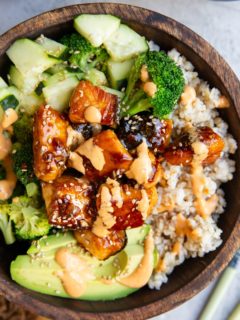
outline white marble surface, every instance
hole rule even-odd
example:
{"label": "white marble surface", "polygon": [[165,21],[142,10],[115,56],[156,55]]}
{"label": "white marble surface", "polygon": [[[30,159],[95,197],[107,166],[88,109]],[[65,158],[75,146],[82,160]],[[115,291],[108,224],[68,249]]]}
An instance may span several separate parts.
{"label": "white marble surface", "polygon": [[[114,2],[129,3],[148,8],[160,12],[173,18],[183,23],[201,35],[211,43],[221,54],[227,61],[240,78],[240,1],[223,2],[221,1],[195,0],[139,0],[129,1],[122,0]],[[41,12],[71,4],[81,3],[85,1],[73,0],[0,0],[0,33],[4,32],[11,27]],[[154,318],[154,320],[197,320],[198,316],[210,293],[214,284],[213,282],[209,287],[204,290],[192,299],[181,306],[163,315]],[[238,273],[235,280],[226,294],[225,298],[219,307],[213,320],[226,320],[231,310],[240,300],[240,273]],[[96,2],[103,2],[105,1],[94,1]]]}

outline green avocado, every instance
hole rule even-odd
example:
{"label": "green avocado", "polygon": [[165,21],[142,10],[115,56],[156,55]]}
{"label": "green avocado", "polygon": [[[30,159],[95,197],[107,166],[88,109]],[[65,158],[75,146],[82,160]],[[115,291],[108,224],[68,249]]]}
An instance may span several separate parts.
{"label": "green avocado", "polygon": [[91,268],[94,275],[94,280],[89,280],[85,292],[77,299],[94,301],[99,300],[112,300],[124,297],[132,293],[138,289],[125,286],[116,281],[112,281],[110,284],[103,281],[102,279],[113,279],[121,274],[126,276],[132,273],[140,263],[144,255],[144,247],[143,243],[146,236],[150,230],[150,226],[144,224],[144,226],[127,231],[128,244],[122,251],[104,261],[100,261],[87,253],[77,245],[77,243],[71,232],[61,233],[44,237],[37,241],[33,242],[26,255],[19,256],[11,264],[10,270],[12,279],[21,285],[29,289],[45,294],[68,298],[71,298],[65,291],[59,278],[56,274],[63,269],[55,260],[55,253],[59,248],[66,247],[71,251],[86,261]]}

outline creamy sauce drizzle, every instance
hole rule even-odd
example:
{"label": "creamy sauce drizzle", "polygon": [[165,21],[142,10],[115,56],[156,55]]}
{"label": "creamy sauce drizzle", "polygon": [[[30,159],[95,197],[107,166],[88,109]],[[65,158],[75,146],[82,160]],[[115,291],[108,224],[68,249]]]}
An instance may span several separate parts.
{"label": "creamy sauce drizzle", "polygon": [[7,109],[4,113],[3,119],[2,121],[2,125],[3,129],[5,129],[9,127],[15,122],[16,122],[18,118],[18,114],[17,113],[14,109],[11,108]]}
{"label": "creamy sauce drizzle", "polygon": [[3,161],[3,165],[6,171],[6,179],[2,180],[0,180],[0,200],[7,200],[12,194],[17,182],[16,176],[12,168],[12,162],[10,157],[8,155]]}
{"label": "creamy sauce drizzle", "polygon": [[145,140],[137,147],[137,152],[138,156],[132,163],[129,170],[126,172],[126,176],[131,179],[135,179],[138,183],[138,184],[142,184],[147,183],[150,178],[151,178],[153,171],[151,160],[149,156],[148,147]]}
{"label": "creamy sauce drizzle", "polygon": [[57,272],[57,276],[61,279],[63,286],[66,292],[73,298],[77,298],[84,294],[86,290],[87,286],[87,281],[95,279],[94,275],[90,272],[90,268],[84,260],[80,258],[76,255],[70,252],[65,248],[60,248],[56,253],[55,258],[56,262],[62,267],[62,271]]}
{"label": "creamy sauce drizzle", "polygon": [[110,178],[107,178],[106,183],[112,186],[111,188],[112,200],[112,201],[116,203],[116,205],[118,208],[122,208],[123,204],[123,200],[122,196],[121,189],[119,182]]}
{"label": "creamy sauce drizzle", "polygon": [[175,229],[178,236],[186,236],[190,239],[194,240],[195,241],[199,240],[199,234],[197,230],[193,228],[189,220],[182,215],[183,214],[178,214],[177,216]]}
{"label": "creamy sauce drizzle", "polygon": [[2,180],[0,180],[0,200],[7,200],[11,196],[16,185],[17,180],[14,171],[13,172],[11,157],[10,158],[9,154],[11,151],[12,146],[11,139],[5,136],[3,132],[5,130],[9,130],[10,134],[12,130],[11,124],[12,125],[18,118],[17,112],[13,109],[9,107],[4,113],[2,122],[0,126],[0,160],[3,160],[3,165],[6,171],[6,179]]}
{"label": "creamy sauce drizzle", "polygon": [[86,120],[87,121],[91,123],[101,123],[102,117],[101,113],[98,108],[97,108],[93,106],[89,106],[91,107],[87,107],[84,113],[84,116]]}
{"label": "creamy sauce drizzle", "polygon": [[83,174],[85,174],[85,168],[83,164],[83,159],[80,155],[75,152],[70,152],[69,157],[69,158],[68,162],[69,166],[75,169]]}
{"label": "creamy sauce drizzle", "polygon": [[109,233],[108,229],[109,229],[114,225],[116,221],[114,216],[112,214],[114,210],[111,201],[112,201],[112,197],[108,187],[107,186],[103,186],[101,190],[101,194],[100,195],[101,199],[101,203],[100,208],[98,211],[98,216],[96,220],[93,225],[92,232],[98,236],[100,237],[104,237],[108,235]]}
{"label": "creamy sauce drizzle", "polygon": [[10,139],[6,137],[5,136],[3,133],[3,129],[1,126],[0,131],[0,160],[2,160],[9,154],[11,150],[12,144]]}
{"label": "creamy sauce drizzle", "polygon": [[102,170],[105,164],[105,160],[103,152],[103,149],[102,149],[94,143],[94,139],[92,138],[91,138],[79,146],[75,151],[76,152],[84,156],[90,160],[94,168],[100,171]]}
{"label": "creamy sauce drizzle", "polygon": [[206,145],[200,142],[195,142],[191,145],[195,153],[191,164],[192,168],[192,178],[191,176],[193,193],[196,199],[194,203],[197,213],[204,218],[206,218],[213,213],[216,208],[218,201],[218,197],[216,194],[212,195],[208,200],[204,199],[205,177],[203,171],[202,162],[208,155],[208,149]]}
{"label": "creamy sauce drizzle", "polygon": [[138,288],[142,287],[147,284],[148,281],[152,273],[153,267],[153,259],[154,241],[152,233],[152,231],[150,231],[144,242],[144,256],[141,261],[139,265],[133,273],[126,277],[117,279],[118,282],[128,287],[133,288]]}

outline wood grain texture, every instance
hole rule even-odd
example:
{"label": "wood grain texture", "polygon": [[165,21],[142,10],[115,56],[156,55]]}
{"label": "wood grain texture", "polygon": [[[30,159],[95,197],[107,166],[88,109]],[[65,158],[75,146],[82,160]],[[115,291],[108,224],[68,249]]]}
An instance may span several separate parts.
{"label": "wood grain texture", "polygon": [[[220,248],[202,258],[190,259],[175,269],[167,284],[162,287],[160,291],[150,290],[146,287],[126,298],[111,302],[88,302],[63,299],[42,295],[20,287],[11,281],[9,274],[9,264],[18,252],[25,249],[15,245],[9,248],[0,245],[0,290],[8,299],[24,306],[32,311],[60,320],[70,320],[74,319],[89,320],[120,319],[137,320],[145,319],[167,311],[182,303],[200,291],[222,271],[240,245],[240,198],[238,194],[240,187],[240,152],[239,148],[234,158],[237,162],[236,172],[233,180],[225,185],[226,199],[228,204],[225,213],[221,216],[219,224],[223,231],[223,243]],[[200,76],[221,90],[231,100],[231,108],[223,111],[222,116],[228,123],[232,133],[240,146],[240,84],[233,72],[220,55],[204,40],[186,27],[171,19],[154,12],[133,6],[107,3],[97,3],[71,6],[42,14],[15,27],[0,37],[0,70],[7,73],[8,61],[4,53],[14,40],[20,37],[34,37],[42,33],[57,38],[61,34],[72,28],[72,19],[77,15],[83,13],[110,13],[118,16],[138,32],[153,40],[160,45],[162,49],[176,48],[190,60],[196,68]]]}

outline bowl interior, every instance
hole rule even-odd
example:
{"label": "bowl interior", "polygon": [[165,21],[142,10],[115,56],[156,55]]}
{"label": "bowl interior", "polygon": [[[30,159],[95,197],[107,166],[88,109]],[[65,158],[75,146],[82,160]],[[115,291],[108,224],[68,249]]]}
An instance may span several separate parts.
{"label": "bowl interior", "polygon": [[[150,290],[146,287],[126,298],[110,302],[93,302],[77,301],[57,298],[36,293],[20,287],[12,282],[11,283],[9,272],[9,264],[19,252],[24,252],[24,246],[14,245],[8,248],[0,244],[0,277],[2,282],[5,286],[5,293],[8,297],[26,305],[30,298],[33,303],[30,307],[34,309],[39,308],[35,302],[39,301],[49,306],[44,309],[37,311],[55,318],[55,306],[59,309],[65,308],[72,311],[68,314],[58,314],[57,319],[73,319],[77,313],[84,312],[91,313],[116,312],[129,310],[157,302],[157,312],[165,311],[175,306],[201,289],[211,280],[217,269],[222,267],[230,258],[224,255],[216,262],[216,258],[220,256],[220,252],[224,249],[225,244],[238,220],[238,214],[240,206],[240,199],[236,191],[240,189],[239,164],[240,166],[240,150],[238,150],[234,157],[237,162],[236,173],[232,181],[224,185],[224,190],[226,194],[227,207],[225,213],[220,216],[219,225],[223,231],[222,236],[223,242],[222,246],[215,251],[206,255],[202,258],[191,259],[187,260],[184,264],[176,268],[169,278],[168,283],[162,286],[161,291]],[[163,23],[171,20],[157,14],[144,10],[143,11],[142,23],[134,22],[134,15],[126,14],[121,8],[119,12],[121,17],[130,26],[149,40],[151,39],[160,45],[161,49],[168,50],[174,47],[184,55],[192,62],[201,77],[209,82],[211,86],[215,86],[232,101],[232,97],[225,85],[225,84],[206,61],[200,57],[194,48],[195,44],[193,40],[192,47],[158,27],[154,27],[155,21]],[[72,16],[68,16],[66,21],[54,26],[46,26],[39,29],[34,26],[31,32],[22,35],[33,38],[43,33],[47,36],[57,39],[62,34],[72,30],[72,22],[68,21]],[[230,109],[227,109],[222,112],[222,117],[229,123],[229,130],[237,140],[240,146],[240,133],[239,118],[233,104]],[[6,76],[9,66],[9,61],[4,54],[0,59],[0,69]],[[151,312],[138,314],[138,320],[146,316],[152,316],[156,311]],[[129,319],[136,319],[137,311],[134,313],[129,314]],[[213,265],[212,273],[206,272],[206,267]],[[172,26],[181,29],[181,25],[171,22]],[[117,7],[112,13],[118,15]],[[190,286],[194,279],[194,287]],[[178,299],[175,294],[179,292]],[[201,275],[205,272],[204,279]],[[86,318],[82,314],[82,319]],[[109,314],[109,318],[113,317]],[[117,318],[116,314],[113,318]]]}

